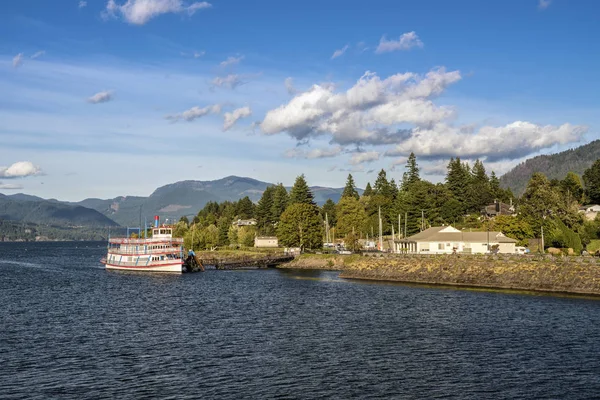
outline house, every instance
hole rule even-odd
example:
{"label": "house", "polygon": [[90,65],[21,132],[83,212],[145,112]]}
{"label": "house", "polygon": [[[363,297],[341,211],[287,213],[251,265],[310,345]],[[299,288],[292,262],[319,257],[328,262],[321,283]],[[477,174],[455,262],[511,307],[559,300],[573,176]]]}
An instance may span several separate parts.
{"label": "house", "polygon": [[494,217],[500,215],[515,215],[515,209],[511,202],[510,204],[505,203],[495,200],[494,203],[489,205],[484,208],[484,212],[486,216],[490,217]]}
{"label": "house", "polygon": [[432,227],[412,236],[402,239],[398,239],[394,241],[394,252],[399,253],[422,254],[450,254],[454,253],[485,254],[491,251],[499,253],[516,253],[515,247],[517,240],[507,237],[501,232],[492,231],[476,232],[467,232],[459,230],[451,226],[442,226],[438,227]]}
{"label": "house", "polygon": [[589,205],[583,206],[579,208],[579,212],[584,214],[584,218],[587,220],[594,220],[600,211],[600,205],[595,204],[593,205]]}
{"label": "house", "polygon": [[274,248],[278,247],[278,238],[276,237],[256,236],[255,239],[254,247],[261,248]]}
{"label": "house", "polygon": [[247,219],[245,220],[239,219],[237,220],[232,222],[232,225],[240,227],[243,226],[253,226],[257,225],[257,223],[256,219]]}

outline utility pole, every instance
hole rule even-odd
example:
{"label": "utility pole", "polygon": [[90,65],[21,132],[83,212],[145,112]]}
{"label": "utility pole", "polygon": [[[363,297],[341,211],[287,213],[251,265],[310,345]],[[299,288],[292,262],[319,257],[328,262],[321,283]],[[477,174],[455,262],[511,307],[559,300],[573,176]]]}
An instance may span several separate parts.
{"label": "utility pole", "polygon": [[405,224],[404,231],[404,236],[405,238],[408,237],[407,234],[407,212],[405,212],[405,216],[404,223]]}
{"label": "utility pole", "polygon": [[328,218],[328,214],[326,212],[325,225],[326,223],[325,229],[326,227],[326,242],[329,243],[330,243],[329,230]]}
{"label": "utility pole", "polygon": [[399,214],[398,217],[398,230],[399,240],[401,237],[401,232],[402,234],[401,225],[401,214]]}
{"label": "utility pole", "polygon": [[424,229],[425,224],[424,223],[424,210],[422,210],[421,225],[421,231],[425,230]]}
{"label": "utility pole", "polygon": [[382,229],[382,224],[381,213],[381,209],[379,206],[379,242],[380,250],[383,251],[383,246]]}

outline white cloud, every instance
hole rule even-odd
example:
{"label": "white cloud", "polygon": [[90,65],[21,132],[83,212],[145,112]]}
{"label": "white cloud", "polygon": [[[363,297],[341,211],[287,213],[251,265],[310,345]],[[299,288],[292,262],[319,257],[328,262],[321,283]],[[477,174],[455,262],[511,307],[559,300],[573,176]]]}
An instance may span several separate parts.
{"label": "white cloud", "polygon": [[8,167],[4,166],[5,167],[0,166],[0,178],[21,178],[31,176],[42,175],[42,171],[41,168],[28,161],[19,161],[21,162],[16,162]]}
{"label": "white cloud", "polygon": [[23,186],[19,184],[3,184],[1,181],[0,183],[0,190],[16,190],[23,189]]}
{"label": "white cloud", "polygon": [[223,131],[229,130],[239,119],[247,117],[252,114],[251,108],[248,106],[236,109],[232,112],[226,112],[224,115],[224,120]]}
{"label": "white cloud", "polygon": [[320,149],[320,148],[309,150],[299,149],[301,148],[290,149],[285,152],[285,156],[288,158],[295,158],[314,159],[329,158],[334,157],[342,153],[342,147],[338,146],[339,147]]}
{"label": "white cloud", "polygon": [[349,47],[349,45],[346,45],[342,48],[334,51],[333,55],[331,57],[332,60],[343,55],[348,49]]}
{"label": "white cloud", "polygon": [[243,83],[240,76],[236,74],[231,74],[224,77],[215,77],[211,82],[213,86],[220,87],[225,87],[230,89],[234,89],[239,86]]}
{"label": "white cloud", "polygon": [[244,58],[244,56],[235,57],[231,56],[225,60],[220,63],[220,66],[223,67],[227,67],[227,66],[239,64]]}
{"label": "white cloud", "polygon": [[78,8],[83,8],[87,6],[87,1],[81,0],[78,4]]}
{"label": "white cloud", "polygon": [[35,59],[40,57],[46,53],[46,52],[42,50],[43,51],[39,51],[35,53],[29,58],[34,59]]}
{"label": "white cloud", "polygon": [[95,94],[87,99],[87,102],[94,104],[102,103],[110,101],[113,99],[112,91],[103,91]]}
{"label": "white cloud", "polygon": [[199,51],[201,52],[196,51],[193,53],[193,57],[195,58],[199,58],[205,55],[205,51]]}
{"label": "white cloud", "polygon": [[539,0],[538,7],[538,9],[543,10],[544,10],[550,6],[551,2],[551,0]]}
{"label": "white cloud", "polygon": [[287,93],[291,95],[295,95],[297,92],[297,91],[293,84],[293,78],[289,77],[287,77],[284,82]]}
{"label": "white cloud", "polygon": [[197,106],[190,108],[190,109],[178,114],[169,115],[164,118],[173,121],[185,120],[189,122],[193,121],[198,118],[205,116],[209,114],[217,114],[221,112],[221,107],[218,103],[201,108]]}
{"label": "white cloud", "polygon": [[353,165],[357,165],[365,163],[367,163],[375,161],[379,159],[380,155],[378,152],[374,151],[370,151],[366,152],[354,153],[351,157],[350,164]]}
{"label": "white cloud", "polygon": [[389,130],[394,125],[408,123],[420,125],[428,125],[445,119],[453,115],[453,109],[437,106],[429,99],[440,94],[449,85],[461,79],[459,71],[447,72],[441,68],[430,71],[425,77],[410,73],[396,74],[382,80],[375,73],[367,72],[346,92],[335,93],[335,88],[331,86],[314,85],[310,90],[297,95],[287,103],[275,109],[268,111],[261,125],[263,132],[270,135],[285,132],[299,141],[306,140],[312,137],[328,134],[332,136],[332,142],[343,145],[348,144],[381,144],[398,143],[406,138],[406,130]]}
{"label": "white cloud", "polygon": [[23,53],[18,53],[13,59],[13,67],[16,68],[20,67],[23,63],[23,59],[24,55]]}
{"label": "white cloud", "polygon": [[423,43],[418,37],[416,33],[413,31],[401,35],[398,40],[387,40],[385,36],[382,37],[378,46],[374,52],[378,54],[386,52],[390,52],[400,50],[408,50],[415,47],[423,47]]}
{"label": "white cloud", "polygon": [[568,124],[557,126],[547,125],[543,126],[521,121],[517,121],[505,126],[498,127],[484,126],[474,133],[463,133],[460,129],[441,123],[434,126],[429,129],[415,129],[411,137],[398,145],[393,149],[386,152],[387,156],[408,155],[411,151],[418,155],[434,158],[453,157],[458,156],[462,158],[485,158],[490,161],[495,161],[505,159],[515,159],[558,144],[565,144],[579,141],[587,131],[587,127]]}
{"label": "white cloud", "polygon": [[151,19],[163,14],[172,13],[185,13],[192,15],[199,10],[211,7],[211,4],[207,2],[200,2],[188,3],[181,0],[128,0],[122,5],[117,4],[115,0],[109,0],[105,10],[104,15],[113,17],[120,15],[126,21],[131,24],[142,25],[146,23]]}

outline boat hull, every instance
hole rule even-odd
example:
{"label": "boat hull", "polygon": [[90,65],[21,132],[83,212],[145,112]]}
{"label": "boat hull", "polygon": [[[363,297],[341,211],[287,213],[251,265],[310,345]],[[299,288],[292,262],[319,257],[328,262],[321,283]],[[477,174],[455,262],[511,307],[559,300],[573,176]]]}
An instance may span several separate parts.
{"label": "boat hull", "polygon": [[112,264],[106,263],[105,266],[107,270],[122,270],[126,271],[147,272],[177,273],[182,274],[182,262],[177,262],[179,263],[157,265],[137,266],[114,265]]}

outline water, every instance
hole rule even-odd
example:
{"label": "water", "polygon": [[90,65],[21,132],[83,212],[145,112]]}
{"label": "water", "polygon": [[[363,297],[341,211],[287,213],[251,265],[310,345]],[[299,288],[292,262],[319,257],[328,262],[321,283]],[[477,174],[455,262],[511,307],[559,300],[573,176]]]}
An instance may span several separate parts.
{"label": "water", "polygon": [[499,398],[593,398],[600,392],[600,300],[472,291],[340,280],[336,273],[268,270],[248,271],[215,271],[177,276],[108,272],[97,262],[105,251],[102,243],[0,244],[0,398],[48,399],[53,398],[221,398],[225,399],[304,398],[444,398],[489,399]]}

